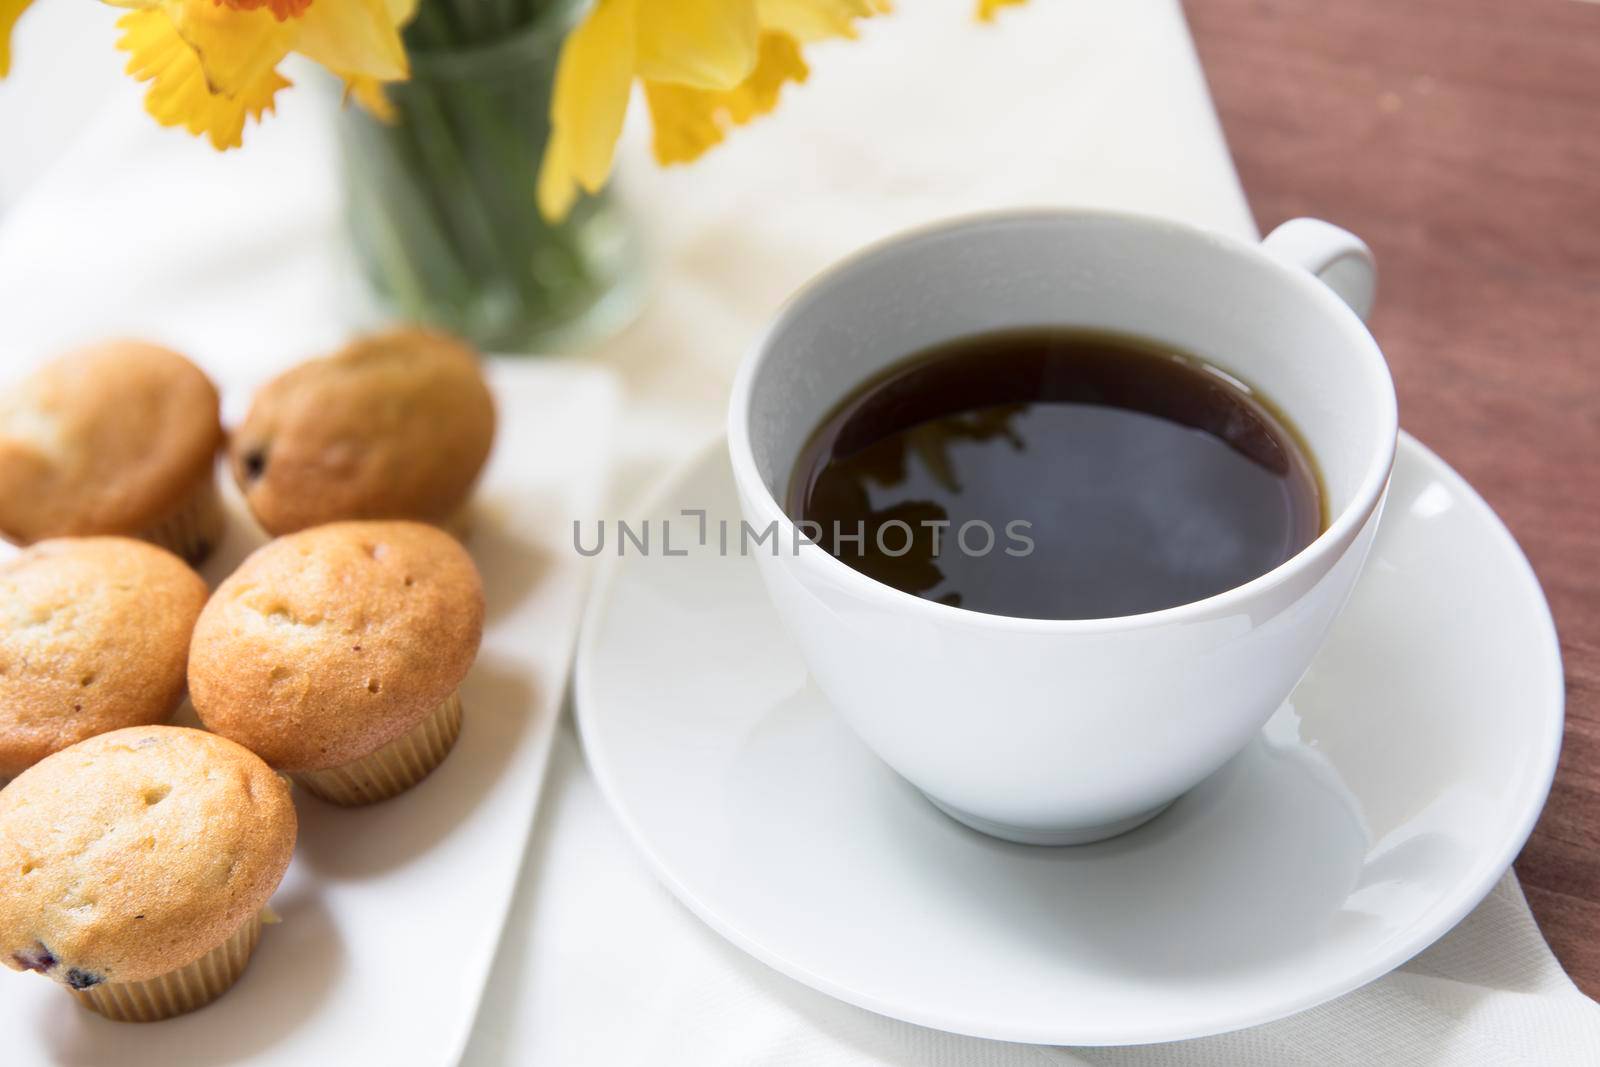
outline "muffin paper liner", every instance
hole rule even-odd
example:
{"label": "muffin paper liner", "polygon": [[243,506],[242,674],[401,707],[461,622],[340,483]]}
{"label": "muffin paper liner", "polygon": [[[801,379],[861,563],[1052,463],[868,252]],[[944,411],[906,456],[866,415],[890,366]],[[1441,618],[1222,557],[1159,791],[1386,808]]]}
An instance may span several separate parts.
{"label": "muffin paper liner", "polygon": [[463,708],[457,691],[412,730],[365,757],[331,769],[296,772],[293,776],[312,793],[335,804],[355,806],[378,802],[402,793],[422,780],[448,755],[460,732]]}
{"label": "muffin paper liner", "polygon": [[192,565],[202,562],[221,540],[224,531],[225,514],[217,488],[214,474],[209,474],[167,516],[140,532],[140,538],[171,550]]}
{"label": "muffin paper liner", "polygon": [[190,1012],[206,1005],[227,991],[243,973],[259,940],[264,916],[259,911],[244,923],[221,945],[187,965],[145,981],[135,982],[109,982],[81,990],[69,990],[82,1004],[109,1019],[128,1022],[153,1022]]}

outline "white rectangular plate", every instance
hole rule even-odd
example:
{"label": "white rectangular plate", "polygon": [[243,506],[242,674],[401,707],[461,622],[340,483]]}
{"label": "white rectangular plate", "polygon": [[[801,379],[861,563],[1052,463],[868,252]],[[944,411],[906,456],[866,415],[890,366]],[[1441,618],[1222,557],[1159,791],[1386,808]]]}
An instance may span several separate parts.
{"label": "white rectangular plate", "polygon": [[[0,970],[0,1032],[5,1035],[4,1063],[152,1067],[210,1063],[284,1067],[342,1063],[442,1067],[456,1062],[465,1046],[514,888],[556,725],[587,573],[571,545],[572,521],[592,516],[600,501],[618,394],[609,373],[571,364],[498,361],[490,373],[501,420],[494,454],[477,495],[468,547],[482,572],[487,598],[487,625],[482,651],[463,689],[464,731],[451,755],[427,780],[401,797],[367,809],[338,809],[295,789],[301,836],[287,877],[271,904],[284,921],[267,929],[246,974],[231,992],[198,1013],[156,1024],[118,1024],[81,1009],[64,989],[35,975]],[[213,586],[263,539],[229,485],[229,537],[204,572]]]}

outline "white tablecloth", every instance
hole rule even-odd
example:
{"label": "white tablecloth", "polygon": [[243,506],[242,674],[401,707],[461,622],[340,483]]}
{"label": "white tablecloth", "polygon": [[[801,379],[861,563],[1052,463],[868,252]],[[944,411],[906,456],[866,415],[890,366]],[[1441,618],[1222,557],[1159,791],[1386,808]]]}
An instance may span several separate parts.
{"label": "white tablecloth", "polygon": [[[788,94],[778,116],[749,129],[694,167],[660,171],[644,160],[642,124],[630,124],[623,172],[653,248],[654,291],[638,322],[589,357],[618,370],[629,398],[615,489],[622,501],[718,430],[728,381],[743,347],[782,298],[812,272],[861,243],[922,221],[968,210],[1032,203],[1096,204],[1169,214],[1238,234],[1254,233],[1175,0],[1038,0],[989,28],[969,21],[970,0],[923,0],[867,27],[863,42],[816,49],[812,84]],[[1339,1001],[1275,1024],[1207,1040],[1127,1050],[1049,1050],[958,1038],[881,1018],[813,992],[751,960],[699,923],[654,881],[599,798],[569,726],[564,729],[510,923],[465,1061],[469,1064],[1208,1064],[1600,1064],[1600,1009],[1576,991],[1547,950],[1512,876],[1452,934],[1399,972]],[[317,93],[288,93],[275,120],[250,133],[248,150],[223,157],[143,119],[135,87],[118,79],[108,10],[47,0],[19,28],[14,79],[0,85],[0,352],[6,374],[80,340],[137,332],[214,360],[274,365],[326,349],[372,317],[340,242],[330,129]]]}

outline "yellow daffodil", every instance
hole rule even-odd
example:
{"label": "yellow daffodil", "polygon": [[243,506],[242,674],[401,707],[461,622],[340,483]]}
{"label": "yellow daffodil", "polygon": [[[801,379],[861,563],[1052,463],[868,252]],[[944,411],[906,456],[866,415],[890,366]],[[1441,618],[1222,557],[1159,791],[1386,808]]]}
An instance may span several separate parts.
{"label": "yellow daffodil", "polygon": [[[148,112],[164,125],[183,126],[193,134],[207,136],[218,150],[240,145],[245,122],[272,110],[275,93],[290,84],[276,69],[291,52],[302,54],[344,79],[352,97],[375,110],[383,110],[382,84],[408,77],[408,65],[399,30],[414,14],[417,0],[107,0],[117,6],[131,9],[117,22],[122,34],[117,46],[129,54],[128,73],[151,84],[145,100]],[[0,77],[9,71],[11,29],[32,0],[0,0]]]}
{"label": "yellow daffodil", "polygon": [[[784,86],[809,77],[800,46],[827,38],[856,36],[856,20],[888,11],[890,0],[594,0],[588,14],[565,41],[559,58],[550,108],[551,131],[538,176],[538,204],[544,216],[556,221],[568,213],[580,190],[597,193],[607,180],[635,80],[641,83],[652,121],[654,155],[663,164],[691,161],[721,141],[729,128],[773,110]],[[410,74],[399,30],[415,15],[419,0],[105,0],[129,11],[118,21],[129,74],[150,84],[145,107],[161,124],[182,127],[222,149],[241,145],[244,125],[272,110],[276,93],[290,84],[277,69],[290,52],[306,56],[345,80],[347,96],[385,119],[393,116],[383,87]],[[33,0],[0,0],[0,78],[9,71],[11,29]],[[999,9],[1025,0],[977,0],[977,17],[991,21]]]}
{"label": "yellow daffodil", "polygon": [[408,66],[399,30],[414,12],[416,0],[119,0],[120,5],[136,8],[118,20],[123,34],[117,46],[130,54],[127,72],[151,85],[145,100],[148,112],[164,125],[181,125],[196,135],[207,135],[218,150],[240,145],[245,121],[272,109],[275,92],[289,84],[276,69],[292,51],[306,56],[344,79],[357,99],[378,105],[380,83],[407,78]]}
{"label": "yellow daffodil", "polygon": [[855,36],[855,20],[885,11],[888,0],[599,0],[566,41],[559,59],[551,105],[551,134],[539,175],[538,199],[541,212],[550,220],[566,216],[581,189],[596,193],[607,180],[634,81],[642,81],[654,128],[653,152],[662,164],[690,161],[722,140],[728,127],[772,110],[785,83],[804,81],[808,73],[799,45],[824,38]]}
{"label": "yellow daffodil", "polygon": [[[232,92],[212,91],[196,50],[178,34],[166,13],[156,10],[130,12],[117,22],[124,34],[117,45],[133,55],[126,70],[140,80],[152,82],[146,97],[146,110],[163,125],[182,125],[195,136],[208,135],[216,149],[240,146],[246,117],[256,120],[272,109],[274,93],[290,84],[270,64],[251,77],[237,77]],[[270,13],[260,12],[269,23],[275,21]]]}
{"label": "yellow daffodil", "polygon": [[[539,175],[538,204],[545,217],[556,221],[567,214],[581,190],[596,193],[607,180],[634,82],[641,81],[652,122],[654,155],[663,165],[691,161],[724,139],[727,129],[773,110],[784,84],[805,81],[809,72],[799,46],[829,37],[855,37],[856,20],[889,10],[889,0],[597,0],[587,17],[566,41],[559,59],[550,113],[551,134]],[[999,8],[1025,0],[978,0],[977,17],[991,21]]]}
{"label": "yellow daffodil", "polygon": [[255,10],[264,7],[273,13],[280,20],[300,16],[310,4],[312,0],[216,0],[220,5],[242,11]]}
{"label": "yellow daffodil", "polygon": [[794,38],[782,32],[763,31],[758,40],[758,60],[750,75],[732,89],[723,91],[700,89],[659,81],[646,81],[645,92],[653,123],[653,151],[659,162],[667,164],[691,161],[724,138],[724,123],[742,124],[773,109],[785,82],[804,82],[809,72]]}

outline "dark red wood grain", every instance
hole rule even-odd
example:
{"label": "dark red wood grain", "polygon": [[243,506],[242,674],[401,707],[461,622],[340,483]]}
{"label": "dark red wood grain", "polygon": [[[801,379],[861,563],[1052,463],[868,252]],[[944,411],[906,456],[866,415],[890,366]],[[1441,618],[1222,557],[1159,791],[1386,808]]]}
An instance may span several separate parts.
{"label": "dark red wood grain", "polygon": [[1285,219],[1309,213],[1360,233],[1374,248],[1380,265],[1380,299],[1371,325],[1394,369],[1404,426],[1440,453],[1478,488],[1516,534],[1545,587],[1561,636],[1568,688],[1566,743],[1550,803],[1516,866],[1531,905],[1557,955],[1586,993],[1600,995],[1600,5],[1572,0],[1190,0],[1185,6],[1245,189],[1263,232]]}

